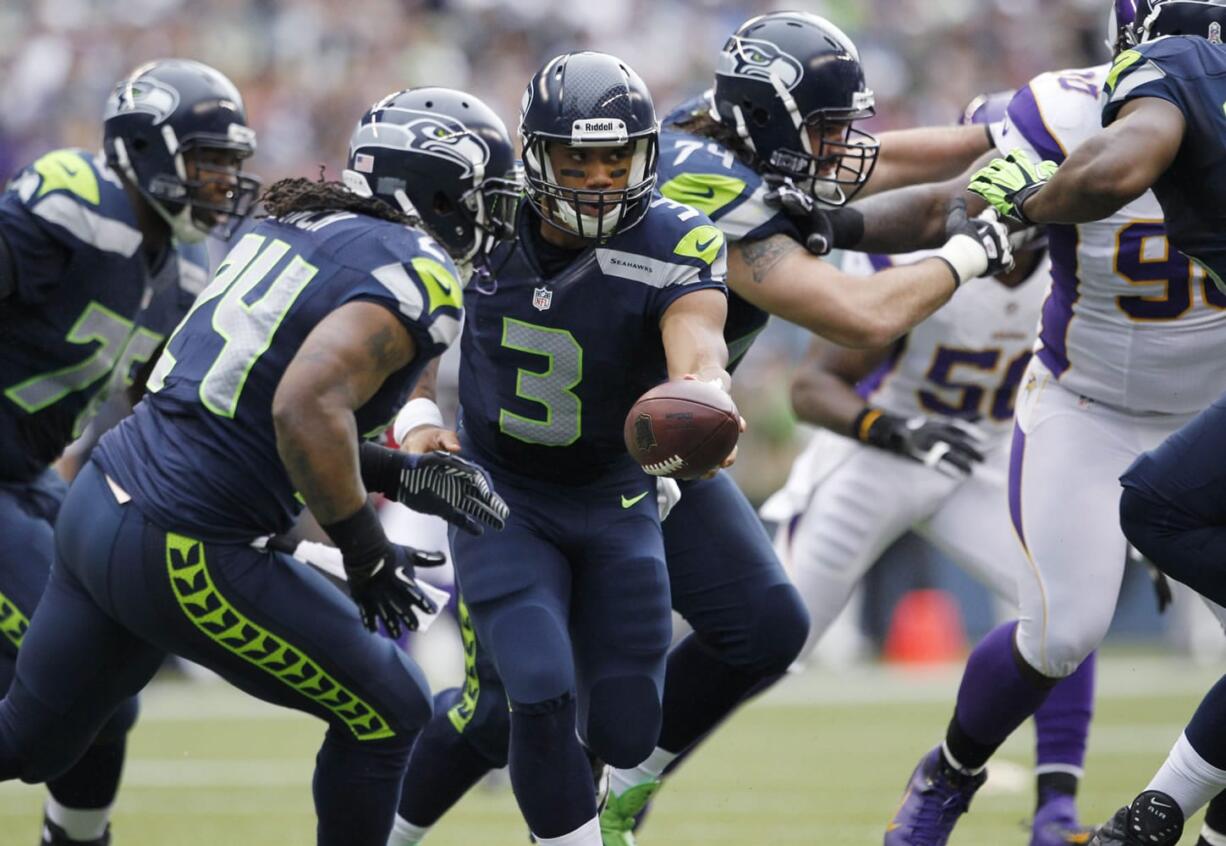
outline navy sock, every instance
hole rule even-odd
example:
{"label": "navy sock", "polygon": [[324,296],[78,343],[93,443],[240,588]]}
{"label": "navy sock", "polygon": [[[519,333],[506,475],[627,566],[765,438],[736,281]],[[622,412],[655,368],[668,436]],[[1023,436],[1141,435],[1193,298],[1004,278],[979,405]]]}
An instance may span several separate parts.
{"label": "navy sock", "polygon": [[1226,770],[1226,723],[1221,716],[1226,713],[1226,677],[1222,677],[1207,693],[1194,713],[1184,732],[1193,749],[1208,763],[1218,769]]}
{"label": "navy sock", "polygon": [[946,745],[958,764],[967,769],[977,769],[985,765],[988,759],[1005,739],[1040,707],[1050,692],[1051,682],[1027,667],[1015,651],[1014,639],[1017,623],[1013,622],[995,628],[976,646],[968,660],[958,693],[955,713],[946,736]]}
{"label": "navy sock", "polygon": [[[759,692],[767,687],[761,674],[745,672],[720,661],[691,633],[671,650],[668,658],[663,698],[662,727],[658,746],[670,752],[681,752],[708,733],[724,719],[752,692]],[[781,673],[770,676],[772,682],[781,678]]]}
{"label": "navy sock", "polygon": [[82,810],[106,808],[112,804],[118,791],[126,751],[126,739],[108,742],[95,742],[70,770],[48,783],[49,792],[63,807]]}
{"label": "navy sock", "polygon": [[316,760],[316,767],[312,785],[318,822],[317,846],[386,846],[393,823],[403,776],[413,737],[398,736],[388,740],[358,741],[343,727],[330,726]]}
{"label": "navy sock", "polygon": [[436,709],[435,715],[418,736],[410,755],[402,787],[398,815],[412,824],[423,828],[433,825],[471,789],[493,766],[453,727],[446,709]]}
{"label": "navy sock", "polygon": [[523,816],[533,834],[541,838],[555,838],[570,833],[594,818],[597,812],[590,765],[576,734],[576,703],[571,695],[531,705],[514,704],[511,716],[510,773],[513,788]]}

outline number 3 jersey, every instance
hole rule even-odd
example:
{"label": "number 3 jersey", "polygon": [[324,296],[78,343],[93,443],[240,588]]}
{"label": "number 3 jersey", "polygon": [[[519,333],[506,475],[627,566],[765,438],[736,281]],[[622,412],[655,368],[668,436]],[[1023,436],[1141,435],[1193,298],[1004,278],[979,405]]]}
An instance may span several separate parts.
{"label": "number 3 jersey", "polygon": [[[1042,311],[1036,356],[1064,387],[1078,394],[1132,413],[1184,413],[1202,409],[1226,389],[1226,374],[1213,353],[1226,339],[1226,298],[1194,263],[1170,244],[1158,200],[1149,192],[1102,221],[1076,225],[1048,225],[1053,284]],[[1100,131],[1100,91],[1110,81],[1108,65],[1042,74],[1018,91],[1008,108],[1004,122],[993,128],[998,148],[1004,153],[1020,147],[1034,157],[1062,163],[1069,152]],[[1126,96],[1125,77],[1116,80],[1112,103]]]}
{"label": "number 3 jersey", "polygon": [[157,318],[163,304],[177,300],[182,289],[199,291],[207,262],[202,246],[168,249],[156,268],[150,271],[133,207],[118,178],[99,156],[66,148],[46,154],[18,174],[0,198],[0,232],[12,261],[16,284],[11,294],[0,302],[0,480],[21,481],[35,477],[76,438],[104,399],[108,385],[130,385],[133,372],[151,357],[170,328]]}
{"label": "number 3 jersey", "polygon": [[358,432],[368,438],[382,431],[402,406],[423,367],[446,348],[460,331],[462,296],[452,261],[428,236],[402,225],[346,212],[314,212],[261,221],[230,250],[211,281],[171,337],[149,380],[149,394],[129,418],[103,437],[95,454],[97,462],[151,520],[164,528],[190,531],[207,541],[240,541],[289,529],[302,506],[278,454],[271,405],[283,373],[311,331],[330,313],[349,302],[369,300],[397,315],[418,349],[413,362],[390,377],[356,413]]}
{"label": "number 3 jersey", "polygon": [[[1003,439],[1011,432],[1016,391],[1031,356],[1039,310],[1045,297],[1050,276],[1048,259],[1044,257],[1022,283],[1010,289],[992,278],[975,279],[961,286],[951,300],[893,344],[887,358],[857,385],[857,392],[874,406],[907,417],[918,415],[958,418],[973,423],[992,438]],[[927,251],[903,256],[892,256],[845,253],[842,269],[851,274],[867,276],[896,264],[908,264],[933,254]]]}
{"label": "number 3 jersey", "polygon": [[513,245],[501,245],[490,259],[497,272],[489,287],[469,286],[466,293],[467,322],[461,343],[460,388],[461,422],[466,443],[474,449],[476,460],[532,479],[580,485],[611,473],[641,473],[623,446],[623,422],[639,395],[668,377],[660,327],[661,316],[677,298],[702,289],[724,290],[726,254],[722,232],[697,210],[657,196],[641,223],[599,245],[577,252],[571,262],[554,276],[543,271],[529,227],[541,227],[541,219],[525,205],[519,220],[519,237]]}

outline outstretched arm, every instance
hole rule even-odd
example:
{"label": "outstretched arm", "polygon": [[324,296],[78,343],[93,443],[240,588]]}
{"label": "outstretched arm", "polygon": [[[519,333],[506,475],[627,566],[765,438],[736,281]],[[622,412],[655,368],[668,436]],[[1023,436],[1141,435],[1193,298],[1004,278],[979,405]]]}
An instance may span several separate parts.
{"label": "outstretched arm", "polygon": [[866,405],[855,389],[855,384],[888,357],[890,347],[859,350],[851,350],[815,337],[811,343],[806,359],[793,378],[791,386],[791,398],[792,408],[800,420],[829,429],[845,436],[856,437],[852,427]]}
{"label": "outstretched arm", "polygon": [[1077,147],[1044,186],[1024,201],[1022,210],[1026,218],[1036,223],[1079,223],[1099,220],[1109,216],[1147,191],[1172,164],[1182,144],[1187,123],[1180,109],[1168,101],[1152,97],[1142,97],[1125,104],[1114,121],[1105,129]]}
{"label": "outstretched arm", "polygon": [[993,147],[985,125],[973,124],[964,126],[925,127],[885,132],[879,136],[881,147],[876,165],[870,179],[861,193],[861,197],[908,186],[948,179],[961,173],[973,162]]}
{"label": "outstretched arm", "polygon": [[682,296],[671,303],[661,316],[660,325],[670,379],[677,379],[687,375],[692,375],[704,381],[719,381],[726,392],[730,387],[731,378],[726,369],[728,355],[723,333],[727,310],[727,297],[721,290],[705,289]]}
{"label": "outstretched arm", "polygon": [[973,159],[969,166],[952,179],[889,191],[854,203],[846,209],[833,212],[837,215],[856,214],[860,216],[859,237],[852,243],[836,241],[836,247],[874,253],[900,253],[941,246],[945,238],[945,209],[950,200],[960,196],[967,196],[969,215],[978,214],[986,206],[980,197],[964,194],[966,186],[973,174],[997,155],[993,149]]}
{"label": "outstretched arm", "polygon": [[955,200],[945,215],[946,244],[935,256],[910,264],[887,269],[867,277],[852,276],[801,248],[797,242],[782,234],[758,241],[736,243],[729,250],[728,284],[737,294],[758,307],[842,345],[857,348],[885,346],[940,307],[962,281],[1012,266],[1011,254],[1004,225],[992,221],[967,218],[965,204]]}

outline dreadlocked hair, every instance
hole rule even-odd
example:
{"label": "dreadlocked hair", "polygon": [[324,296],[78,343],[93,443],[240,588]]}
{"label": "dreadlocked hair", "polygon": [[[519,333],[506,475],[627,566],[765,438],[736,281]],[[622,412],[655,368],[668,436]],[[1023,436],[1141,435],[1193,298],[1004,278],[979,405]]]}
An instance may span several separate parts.
{"label": "dreadlocked hair", "polygon": [[394,209],[386,203],[373,197],[363,197],[353,192],[340,181],[324,181],[322,177],[316,182],[302,177],[282,179],[272,184],[260,198],[264,210],[260,216],[280,218],[295,212],[324,211],[349,211],[401,224],[416,225],[419,221],[415,217]]}
{"label": "dreadlocked hair", "polygon": [[760,163],[758,157],[746,147],[743,140],[737,134],[735,129],[714,119],[706,109],[694,112],[675,124],[678,129],[691,134],[709,138],[731,151],[745,164],[757,170]]}

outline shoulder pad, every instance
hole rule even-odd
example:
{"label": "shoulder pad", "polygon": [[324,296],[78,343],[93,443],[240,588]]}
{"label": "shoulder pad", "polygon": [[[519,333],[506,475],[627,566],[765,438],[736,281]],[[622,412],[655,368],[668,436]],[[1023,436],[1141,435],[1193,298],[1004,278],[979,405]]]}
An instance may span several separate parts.
{"label": "shoulder pad", "polygon": [[345,247],[350,256],[346,263],[370,274],[396,301],[402,315],[410,320],[429,324],[428,332],[433,340],[444,345],[450,345],[458,335],[463,304],[463,289],[458,271],[448,254],[430,238],[417,230],[388,222],[375,237],[361,240],[363,253],[359,256],[351,252],[359,243],[352,242]]}
{"label": "shoulder pad", "polygon": [[712,140],[674,131],[666,131],[661,135],[660,193],[669,199],[694,207],[710,217],[723,231],[730,240],[738,240],[781,212],[766,205],[764,198],[766,191],[761,175],[743,163],[730,151]]}
{"label": "shoulder pad", "polygon": [[1011,150],[1018,145],[1018,135],[1042,158],[1059,163],[1084,140],[1099,130],[1099,97],[1102,83],[1106,76],[1107,65],[1081,69],[1072,69],[1040,74],[1019,90],[1010,102],[1006,114],[1006,122],[999,133],[999,143],[1002,150]]}
{"label": "shoulder pad", "polygon": [[14,179],[10,186],[33,215],[68,232],[76,240],[96,249],[129,257],[136,253],[142,241],[131,204],[118,179],[101,160],[76,149],[61,149],[43,155]]}
{"label": "shoulder pad", "polygon": [[726,273],[725,235],[711,220],[696,209],[660,196],[655,196],[647,215],[639,225],[614,237],[605,245],[596,249],[596,256],[602,272],[609,275],[632,279],[657,287],[685,284],[708,275],[722,281]]}

